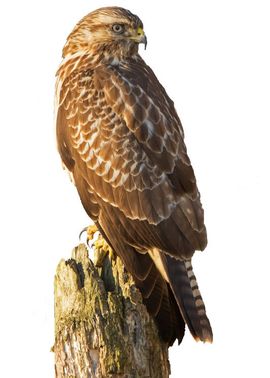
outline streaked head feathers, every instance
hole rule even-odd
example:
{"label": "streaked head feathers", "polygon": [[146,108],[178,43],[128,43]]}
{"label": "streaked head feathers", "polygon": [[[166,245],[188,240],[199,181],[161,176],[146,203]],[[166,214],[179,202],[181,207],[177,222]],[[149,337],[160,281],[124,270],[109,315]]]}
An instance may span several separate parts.
{"label": "streaked head feathers", "polygon": [[[69,54],[73,54],[79,51],[90,51],[93,45],[111,44],[114,43],[125,46],[136,45],[143,42],[146,46],[146,38],[143,29],[143,24],[139,17],[133,14],[129,11],[120,7],[104,7],[94,11],[85,16],[75,27],[69,36],[66,44],[63,50],[63,58]],[[114,26],[119,26],[119,30]]]}

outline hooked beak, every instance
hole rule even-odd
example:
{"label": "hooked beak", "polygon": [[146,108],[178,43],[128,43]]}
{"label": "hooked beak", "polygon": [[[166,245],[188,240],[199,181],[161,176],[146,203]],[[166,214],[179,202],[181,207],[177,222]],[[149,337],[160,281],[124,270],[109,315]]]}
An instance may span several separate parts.
{"label": "hooked beak", "polygon": [[139,45],[140,43],[144,44],[146,50],[147,42],[147,38],[145,34],[143,29],[140,26],[137,30],[137,31],[136,35],[131,39],[135,40]]}
{"label": "hooked beak", "polygon": [[141,37],[141,38],[140,42],[138,42],[144,44],[144,48],[146,51],[147,43],[147,38],[145,34]]}

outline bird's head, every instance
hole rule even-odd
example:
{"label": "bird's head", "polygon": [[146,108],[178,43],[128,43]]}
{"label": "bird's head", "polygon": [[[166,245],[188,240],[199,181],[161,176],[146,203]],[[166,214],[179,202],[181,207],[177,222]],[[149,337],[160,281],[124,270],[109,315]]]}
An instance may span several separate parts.
{"label": "bird's head", "polygon": [[109,52],[113,52],[123,53],[121,55],[137,53],[139,44],[143,43],[146,48],[147,40],[143,28],[142,22],[139,17],[133,14],[129,11],[123,8],[117,7],[107,7],[98,9],[90,13],[81,20],[75,27],[69,36],[66,44],[63,50],[63,57],[74,54],[81,51],[91,53],[94,46],[97,50],[97,46],[104,53]]}

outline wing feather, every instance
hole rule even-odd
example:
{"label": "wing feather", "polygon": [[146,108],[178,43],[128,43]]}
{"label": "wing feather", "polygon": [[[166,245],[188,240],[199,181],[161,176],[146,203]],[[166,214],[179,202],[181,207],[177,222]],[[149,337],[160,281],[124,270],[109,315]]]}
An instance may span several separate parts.
{"label": "wing feather", "polygon": [[[94,70],[77,71],[62,84],[64,89],[58,112],[58,128],[63,135],[59,149],[63,159],[71,170],[75,161],[90,190],[104,203],[109,204],[116,208],[129,219],[143,222],[147,230],[146,237],[141,243],[149,247],[148,235],[152,234],[154,239],[160,239],[154,234],[158,232],[164,233],[164,229],[169,230],[165,222],[177,224],[178,235],[169,232],[169,237],[173,239],[172,248],[168,249],[168,253],[185,257],[185,253],[177,251],[179,245],[190,243],[189,251],[206,245],[206,237],[202,210],[193,170],[186,152],[181,124],[172,102],[149,68],[140,60],[136,65],[130,62],[126,65],[114,66],[100,66]],[[158,247],[165,243],[159,242]]]}

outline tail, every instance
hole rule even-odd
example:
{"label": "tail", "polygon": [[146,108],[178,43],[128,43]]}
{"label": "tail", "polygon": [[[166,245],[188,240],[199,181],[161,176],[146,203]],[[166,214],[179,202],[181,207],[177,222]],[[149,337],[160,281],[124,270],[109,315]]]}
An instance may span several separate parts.
{"label": "tail", "polygon": [[167,274],[170,286],[182,316],[190,331],[194,338],[198,341],[209,342],[213,342],[213,335],[211,326],[208,317],[207,317],[204,303],[198,287],[197,281],[192,269],[191,260],[185,261],[180,261],[167,255],[165,255]]}

